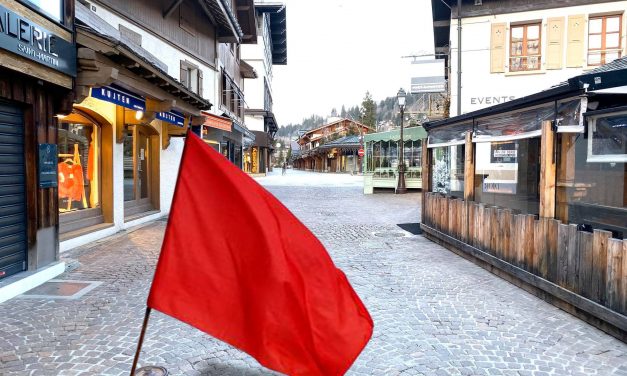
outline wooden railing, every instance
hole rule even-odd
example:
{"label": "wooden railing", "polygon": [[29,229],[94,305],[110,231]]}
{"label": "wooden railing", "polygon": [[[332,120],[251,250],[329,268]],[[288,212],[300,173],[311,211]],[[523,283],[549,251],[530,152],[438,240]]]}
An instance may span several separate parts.
{"label": "wooden railing", "polygon": [[627,320],[627,245],[627,240],[613,239],[608,231],[596,230],[592,232],[578,231],[577,226],[573,224],[564,224],[555,219],[539,218],[533,215],[520,214],[510,209],[495,207],[480,203],[447,197],[437,193],[425,193],[423,211],[424,225],[527,272],[622,315],[613,323],[621,327]]}

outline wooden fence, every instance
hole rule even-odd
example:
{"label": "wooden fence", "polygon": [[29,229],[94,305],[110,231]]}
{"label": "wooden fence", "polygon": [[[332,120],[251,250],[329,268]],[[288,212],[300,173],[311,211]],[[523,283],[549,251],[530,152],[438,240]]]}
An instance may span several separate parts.
{"label": "wooden fence", "polygon": [[423,212],[425,225],[449,236],[576,294],[584,297],[622,315],[627,315],[627,240],[613,239],[608,231],[596,230],[592,233],[577,230],[577,225],[565,224],[556,219],[538,218],[534,215],[520,214],[510,209],[495,207],[479,203],[446,197],[437,193],[425,193]]}

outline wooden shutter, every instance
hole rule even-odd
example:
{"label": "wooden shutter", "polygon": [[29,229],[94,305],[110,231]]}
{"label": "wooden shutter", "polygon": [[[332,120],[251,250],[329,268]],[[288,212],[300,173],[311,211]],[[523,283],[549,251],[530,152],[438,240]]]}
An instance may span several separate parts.
{"label": "wooden shutter", "polygon": [[506,33],[506,23],[496,23],[491,25],[491,34],[490,57],[490,73],[501,73],[505,72],[505,55]]}
{"label": "wooden shutter", "polygon": [[567,52],[566,67],[582,67],[584,60],[585,16],[583,15],[573,15],[568,17],[567,43]]}
{"label": "wooden shutter", "polygon": [[546,69],[562,69],[563,65],[563,48],[564,26],[564,17],[548,18],[547,39],[548,41],[547,46]]}
{"label": "wooden shutter", "polygon": [[198,90],[197,95],[198,93],[201,97],[205,97],[203,95],[203,74],[202,69],[198,68],[197,70]]}
{"label": "wooden shutter", "polygon": [[184,61],[181,61],[180,64],[180,81],[185,87],[189,87],[188,76],[188,68]]}

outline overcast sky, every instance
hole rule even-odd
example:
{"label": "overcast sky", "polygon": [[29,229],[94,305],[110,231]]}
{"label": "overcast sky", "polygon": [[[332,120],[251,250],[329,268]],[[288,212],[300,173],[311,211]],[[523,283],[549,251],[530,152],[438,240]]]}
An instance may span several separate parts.
{"label": "overcast sky", "polygon": [[389,96],[394,96],[401,86],[408,90],[410,80],[408,70],[410,59],[402,59],[401,56],[433,51],[433,43],[431,23],[431,8],[429,0],[283,0],[287,6],[288,64],[274,67],[273,95],[275,115],[280,126],[298,122],[312,114],[328,115],[334,106],[339,112],[342,105],[351,106],[360,104],[366,91],[370,91],[377,102]]}

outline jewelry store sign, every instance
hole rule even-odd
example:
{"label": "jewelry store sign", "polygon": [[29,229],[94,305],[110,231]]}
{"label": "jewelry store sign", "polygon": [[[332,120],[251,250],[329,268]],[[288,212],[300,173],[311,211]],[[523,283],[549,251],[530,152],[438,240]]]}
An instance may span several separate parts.
{"label": "jewelry store sign", "polygon": [[49,31],[10,10],[0,6],[0,48],[24,57],[48,67],[74,77],[76,76],[76,49],[75,45],[61,38]]}

